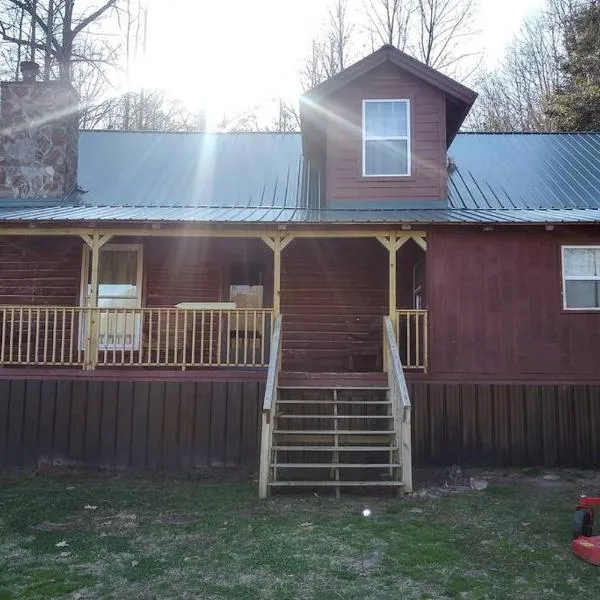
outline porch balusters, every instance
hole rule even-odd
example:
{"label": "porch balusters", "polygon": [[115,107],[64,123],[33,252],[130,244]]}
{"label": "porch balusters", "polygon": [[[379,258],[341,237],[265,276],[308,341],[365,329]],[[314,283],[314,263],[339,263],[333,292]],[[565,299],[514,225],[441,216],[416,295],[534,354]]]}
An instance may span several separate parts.
{"label": "porch balusters", "polygon": [[0,306],[0,366],[77,366],[87,369],[99,367],[193,368],[204,367],[264,367],[268,365],[269,355],[268,347],[273,313],[271,308],[261,309],[212,310],[165,308],[124,308],[21,306]]}

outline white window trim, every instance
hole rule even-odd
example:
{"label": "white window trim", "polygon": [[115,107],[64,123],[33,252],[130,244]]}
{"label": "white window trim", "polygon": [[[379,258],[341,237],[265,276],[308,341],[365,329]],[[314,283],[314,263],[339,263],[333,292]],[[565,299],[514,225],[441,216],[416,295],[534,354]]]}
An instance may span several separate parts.
{"label": "white window trim", "polygon": [[[411,177],[411,120],[410,99],[362,99],[362,177]],[[366,104],[375,102],[380,103],[403,103],[406,105],[407,117],[407,136],[372,136],[367,138],[366,133]],[[378,141],[391,141],[398,140],[407,142],[407,172],[394,174],[366,174],[366,141]]]}
{"label": "white window trim", "polygon": [[[136,278],[136,283],[139,287],[139,292],[136,298],[136,308],[141,308],[143,304],[143,244],[117,244],[107,244],[100,249],[100,252],[107,251],[117,251],[121,250],[130,251],[136,251],[138,255],[138,260]],[[91,250],[88,245],[84,245],[82,255],[81,281],[80,284],[80,307],[87,307],[88,303],[88,294],[89,266]],[[136,317],[136,322],[134,329],[137,334],[132,344],[125,345],[123,349],[136,351],[140,350],[141,344],[142,316],[141,314]],[[85,350],[86,338],[86,322],[85,313],[80,316],[79,333],[79,340],[80,350]],[[118,347],[113,344],[99,344],[98,349],[101,351],[113,351],[121,350],[121,346]]]}
{"label": "white window trim", "polygon": [[[143,278],[143,244],[109,244],[102,247],[99,251],[137,251],[138,257],[137,272],[136,276],[139,287],[139,293],[137,297],[137,308],[142,308]],[[84,245],[82,255],[81,283],[80,286],[80,307],[86,307],[88,298],[87,293],[89,274],[89,258],[91,251],[88,245]]]}
{"label": "white window trim", "polygon": [[600,312],[600,307],[567,307],[566,281],[600,281],[600,276],[567,276],[565,272],[565,251],[572,249],[587,249],[600,250],[600,245],[561,245],[561,260],[562,282],[563,310],[575,312]]}

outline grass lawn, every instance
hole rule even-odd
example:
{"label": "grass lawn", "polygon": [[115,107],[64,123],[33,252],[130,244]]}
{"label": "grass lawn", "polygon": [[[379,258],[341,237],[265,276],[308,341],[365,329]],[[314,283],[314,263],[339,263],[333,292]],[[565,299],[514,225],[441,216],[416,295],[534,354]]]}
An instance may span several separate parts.
{"label": "grass lawn", "polygon": [[[578,493],[599,491],[600,479],[593,473],[558,472],[559,481],[545,480],[539,472],[488,473],[490,484],[485,491],[436,492],[399,499],[360,496],[330,497],[283,495],[261,503],[254,482],[215,482],[198,478],[64,473],[0,476],[0,599],[94,598],[135,599],[165,598],[266,599],[361,599],[492,598],[523,599],[600,597],[600,570],[570,556],[570,522]],[[361,516],[365,506],[373,511],[370,517]]]}

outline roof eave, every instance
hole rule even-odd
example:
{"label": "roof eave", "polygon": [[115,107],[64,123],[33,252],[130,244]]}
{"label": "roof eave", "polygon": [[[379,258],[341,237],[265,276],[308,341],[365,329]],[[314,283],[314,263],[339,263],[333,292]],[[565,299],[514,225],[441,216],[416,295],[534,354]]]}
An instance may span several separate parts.
{"label": "roof eave", "polygon": [[476,92],[404,53],[393,46],[383,46],[383,47],[349,67],[340,73],[316,86],[301,96],[300,100],[301,104],[323,98],[340,89],[382,64],[389,62],[435,87],[462,103],[466,104],[470,107],[478,96]]}

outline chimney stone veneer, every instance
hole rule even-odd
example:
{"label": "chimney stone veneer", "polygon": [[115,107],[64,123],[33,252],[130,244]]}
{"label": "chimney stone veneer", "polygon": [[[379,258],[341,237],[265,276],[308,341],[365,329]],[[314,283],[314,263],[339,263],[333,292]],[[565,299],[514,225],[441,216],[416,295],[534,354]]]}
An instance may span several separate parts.
{"label": "chimney stone veneer", "polygon": [[43,82],[28,81],[24,82],[5,82],[1,85],[0,108],[0,198],[63,198],[73,191],[77,182],[78,112],[78,98],[75,89],[69,84],[59,81]]}

